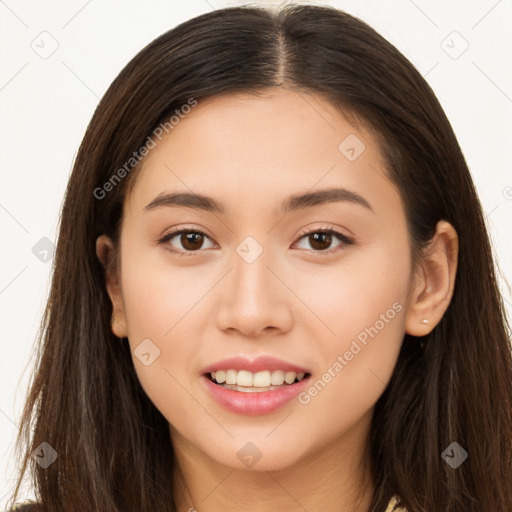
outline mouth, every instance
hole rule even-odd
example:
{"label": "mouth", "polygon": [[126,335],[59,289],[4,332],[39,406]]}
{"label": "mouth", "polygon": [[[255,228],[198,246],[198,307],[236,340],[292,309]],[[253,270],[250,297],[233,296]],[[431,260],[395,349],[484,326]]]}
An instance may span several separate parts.
{"label": "mouth", "polygon": [[222,407],[232,412],[248,416],[257,416],[272,413],[291,403],[309,384],[311,373],[310,369],[273,356],[261,354],[255,358],[248,356],[236,356],[213,363],[200,372],[201,382],[207,395]]}
{"label": "mouth", "polygon": [[244,369],[228,369],[226,370],[219,370],[205,373],[204,376],[213,383],[225,389],[247,393],[261,393],[292,386],[310,377],[309,372],[299,372],[279,370],[265,370],[256,372],[252,372]]}

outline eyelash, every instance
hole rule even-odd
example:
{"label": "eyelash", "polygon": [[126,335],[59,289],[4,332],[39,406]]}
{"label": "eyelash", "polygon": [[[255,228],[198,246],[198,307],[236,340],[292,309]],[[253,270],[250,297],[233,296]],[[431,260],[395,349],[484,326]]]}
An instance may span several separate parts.
{"label": "eyelash", "polygon": [[[196,229],[183,229],[177,228],[162,237],[158,241],[159,244],[167,244],[166,250],[179,256],[195,256],[202,251],[183,251],[172,248],[166,243],[175,237],[184,233],[190,233],[199,234],[204,236],[210,238],[207,234],[200,230]],[[341,246],[355,245],[355,240],[352,238],[339,232],[331,226],[319,228],[304,232],[297,236],[299,241],[311,234],[323,233],[333,235],[341,241]],[[337,251],[340,246],[338,246],[333,249],[323,250],[311,250],[311,252],[316,255],[330,255]]]}

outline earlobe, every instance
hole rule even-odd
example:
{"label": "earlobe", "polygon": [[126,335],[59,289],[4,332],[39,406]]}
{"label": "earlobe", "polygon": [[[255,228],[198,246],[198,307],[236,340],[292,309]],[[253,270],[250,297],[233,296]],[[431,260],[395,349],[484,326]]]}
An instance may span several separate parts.
{"label": "earlobe", "polygon": [[423,258],[418,264],[417,272],[411,286],[409,306],[406,318],[405,330],[407,334],[420,337],[429,334],[440,321],[449,306],[454,290],[457,267],[458,253],[458,235],[451,224],[444,220],[438,222],[434,236],[429,246],[425,249]]}
{"label": "earlobe", "polygon": [[100,235],[96,241],[96,254],[104,269],[106,289],[112,303],[112,308],[111,329],[115,336],[119,338],[123,338],[127,336],[126,321],[124,311],[123,302],[119,279],[118,271],[115,264],[113,264],[112,259],[114,256],[114,246],[112,241],[107,235]]}

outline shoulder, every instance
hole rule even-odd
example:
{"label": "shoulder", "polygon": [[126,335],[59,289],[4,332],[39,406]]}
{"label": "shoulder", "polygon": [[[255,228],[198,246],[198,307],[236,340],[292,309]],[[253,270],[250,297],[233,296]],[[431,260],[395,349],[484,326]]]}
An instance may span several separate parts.
{"label": "shoulder", "polygon": [[385,512],[407,512],[407,509],[399,505],[399,501],[397,497],[395,495],[390,501],[387,508]]}
{"label": "shoulder", "polygon": [[44,509],[42,505],[38,503],[32,502],[26,502],[28,503],[18,504],[14,505],[12,508],[4,512],[44,512]]}

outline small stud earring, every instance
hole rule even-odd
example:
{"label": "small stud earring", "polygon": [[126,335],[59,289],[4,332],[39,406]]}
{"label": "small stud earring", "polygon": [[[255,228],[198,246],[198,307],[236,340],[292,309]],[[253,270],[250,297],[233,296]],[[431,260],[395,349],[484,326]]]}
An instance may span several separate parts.
{"label": "small stud earring", "polygon": [[[113,316],[111,318],[111,326],[115,325],[113,324],[115,323],[119,323],[118,319]],[[121,341],[123,341],[124,338],[122,336],[121,338],[117,338]]]}
{"label": "small stud earring", "polygon": [[431,322],[429,320],[425,318],[425,319],[422,320],[422,324],[423,323],[426,325],[430,326],[431,324]]}

